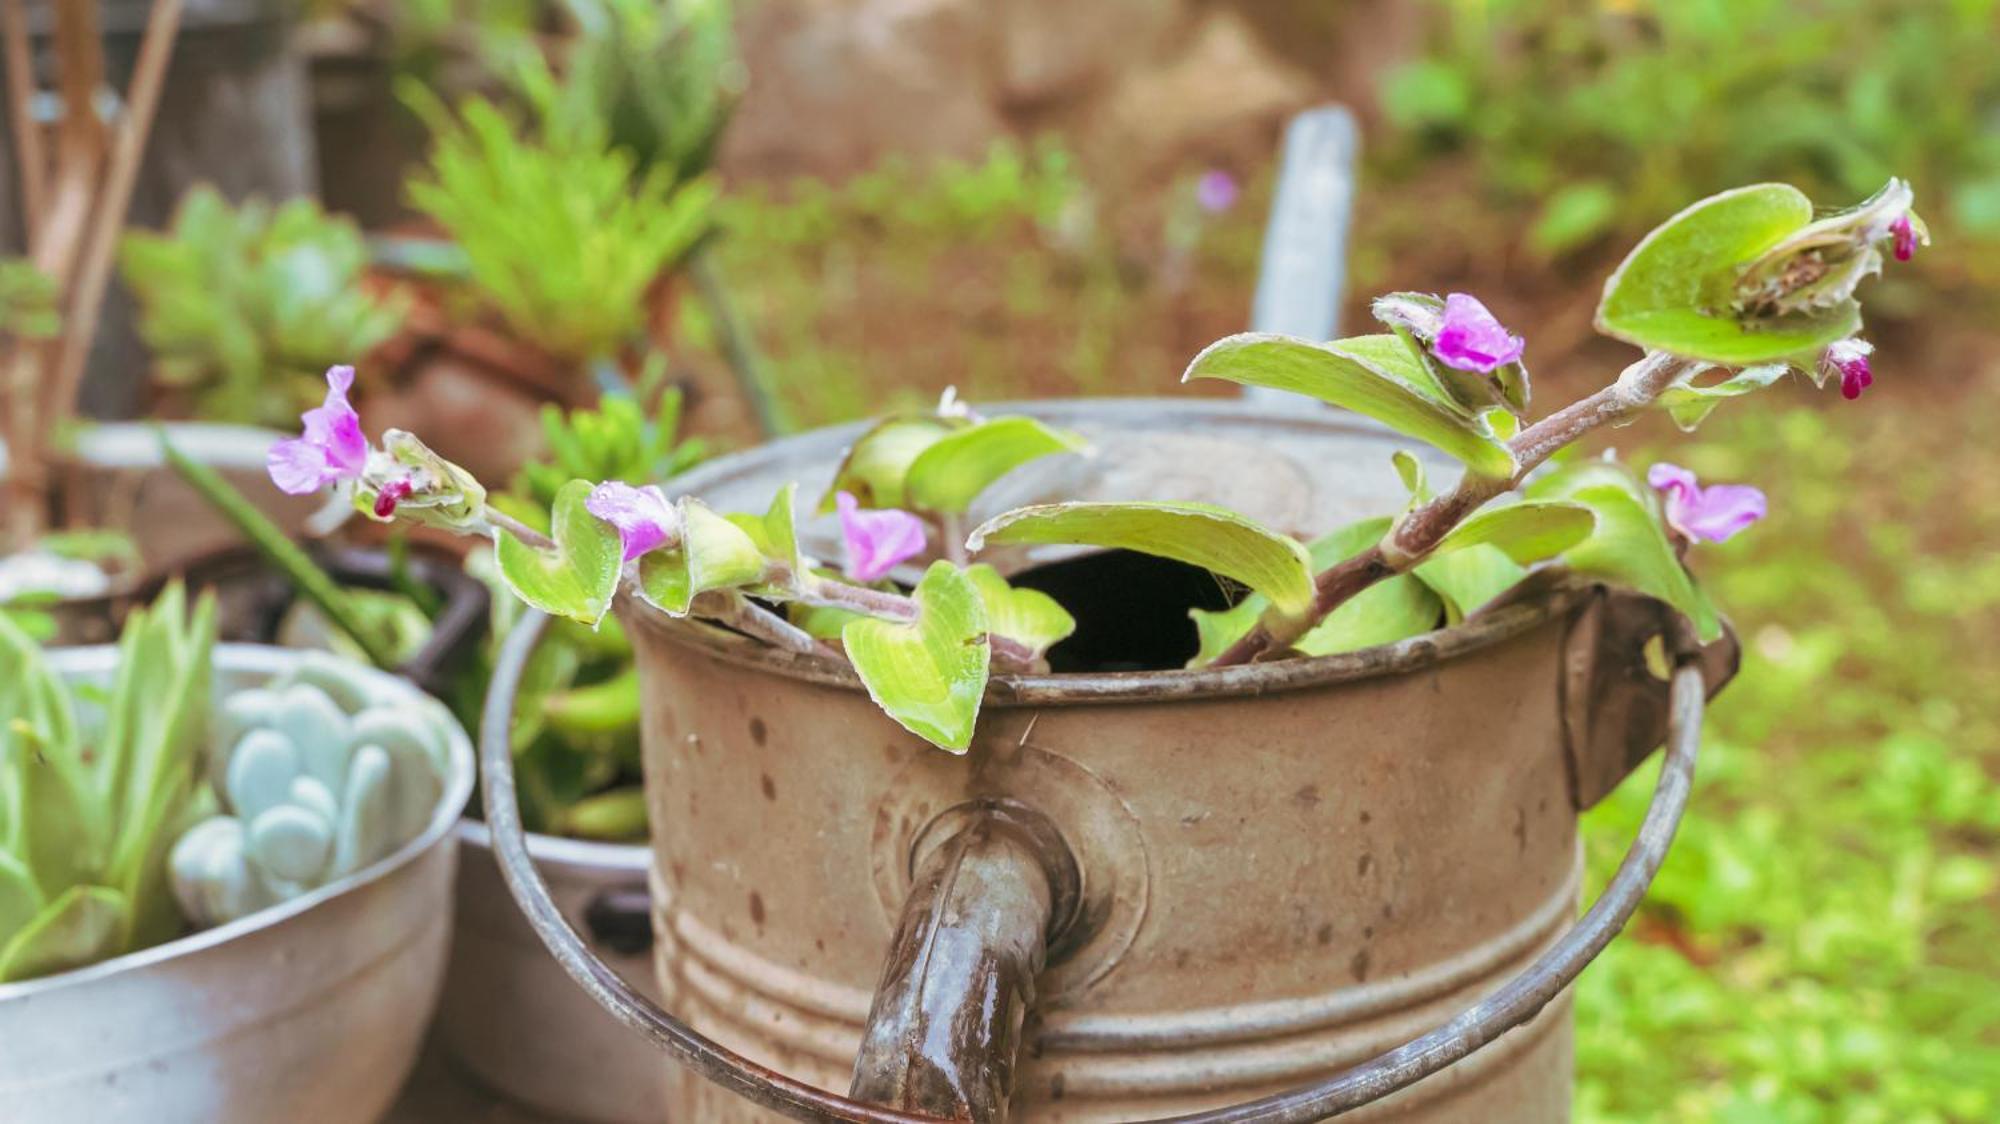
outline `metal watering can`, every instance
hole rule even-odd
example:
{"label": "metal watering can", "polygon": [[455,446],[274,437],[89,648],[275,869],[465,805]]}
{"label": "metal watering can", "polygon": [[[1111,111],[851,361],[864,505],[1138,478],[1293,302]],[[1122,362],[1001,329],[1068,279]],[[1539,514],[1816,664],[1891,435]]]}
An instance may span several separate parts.
{"label": "metal watering can", "polygon": [[[1735,671],[1734,640],[1698,648],[1662,604],[1570,580],[1531,580],[1460,626],[1361,652],[1220,669],[996,677],[977,741],[963,759],[933,750],[880,714],[844,667],[797,660],[708,625],[625,608],[645,685],[644,747],[653,840],[654,957],[665,1004],[652,1004],[591,955],[557,910],[529,860],[515,808],[508,733],[523,669],[546,621],[533,617],[509,638],[487,702],[481,738],[486,803],[502,873],[529,920],[564,968],[602,1005],[681,1064],[664,1071],[669,1120],[1306,1122],[1355,1111],[1357,1119],[1539,1124],[1568,1117],[1571,1088],[1570,1020],[1565,988],[1625,924],[1660,866],[1687,799],[1705,698]],[[1269,524],[1311,534],[1402,502],[1387,456],[1399,440],[1367,423],[1230,402],[1113,400],[1014,407],[1087,436],[1100,455],[1031,464],[995,488],[994,510],[1052,497],[1190,499],[1228,504]],[[676,483],[724,509],[758,509],[782,481],[823,486],[855,426],[804,435],[711,463]],[[1665,739],[1660,784],[1635,843],[1601,898],[1572,926],[1581,867],[1574,820]],[[1660,639],[1672,671],[1649,672],[1643,650]]]}

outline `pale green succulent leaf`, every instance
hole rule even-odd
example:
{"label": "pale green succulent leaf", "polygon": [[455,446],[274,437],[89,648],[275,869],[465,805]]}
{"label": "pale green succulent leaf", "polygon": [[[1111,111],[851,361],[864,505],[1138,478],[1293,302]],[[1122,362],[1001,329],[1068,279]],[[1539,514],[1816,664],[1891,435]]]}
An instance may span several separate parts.
{"label": "pale green succulent leaf", "polygon": [[1748,394],[1771,386],[1791,370],[1789,364],[1773,363],[1745,369],[1722,381],[1707,385],[1684,382],[1668,388],[1657,400],[1668,412],[1677,426],[1684,431],[1693,432],[1723,400]]}
{"label": "pale green succulent leaf", "polygon": [[1640,347],[1730,366],[1744,366],[1775,361],[1816,350],[1855,333],[1860,327],[1859,308],[1851,299],[1814,315],[1743,317],[1732,309],[1733,289],[1742,268],[1813,220],[1811,200],[1790,185],[1771,183],[1733,189],[1697,202],[1655,229],[1631,252],[1607,282],[1595,321],[1600,331]]}
{"label": "pale green succulent leaf", "polygon": [[876,704],[906,730],[949,752],[964,753],[969,747],[989,675],[989,629],[982,599],[973,581],[946,561],[934,562],[911,594],[918,610],[916,619],[905,622],[866,617],[847,622],[841,639],[850,660]]}
{"label": "pale green succulent leaf", "polygon": [[979,494],[1013,469],[1042,457],[1082,449],[1082,439],[1051,428],[1034,419],[1022,416],[1009,416],[988,420],[950,432],[934,441],[911,461],[905,479],[904,495],[909,507],[918,511],[947,514],[963,514]]}
{"label": "pale green succulent leaf", "polygon": [[1308,656],[1330,655],[1391,643],[1434,630],[1443,616],[1443,605],[1437,594],[1415,577],[1405,574],[1391,577],[1368,587],[1338,607],[1293,646]]}
{"label": "pale green succulent leaf", "polygon": [[837,493],[844,491],[853,494],[863,509],[900,509],[905,507],[906,481],[913,463],[935,443],[964,424],[935,416],[889,417],[866,431],[849,447],[817,509],[821,515],[835,511]]}
{"label": "pale green succulent leaf", "polygon": [[1206,348],[1191,364],[1183,379],[1210,378],[1301,393],[1372,418],[1398,432],[1438,448],[1484,476],[1511,477],[1516,465],[1511,452],[1476,418],[1426,389],[1435,382],[1397,336],[1386,334],[1322,343],[1291,337],[1253,333],[1229,337]]}
{"label": "pale green succulent leaf", "polygon": [[1592,510],[1583,504],[1561,500],[1535,500],[1493,505],[1481,509],[1449,531],[1430,552],[1429,557],[1437,557],[1477,545],[1496,546],[1516,562],[1525,565],[1555,557],[1588,538],[1596,522]]}
{"label": "pale green succulent leaf", "polygon": [[974,564],[964,572],[979,594],[986,613],[990,633],[1015,641],[1029,648],[1037,658],[1075,631],[1076,621],[1054,598],[1038,590],[1013,587],[992,565]]}
{"label": "pale green succulent leaf", "polygon": [[[1254,628],[1270,608],[1269,599],[1253,592],[1228,609],[1215,611],[1194,609],[1189,614],[1197,629],[1198,653],[1187,665],[1196,668],[1205,666]],[[1379,542],[1393,527],[1392,517],[1382,516],[1368,518],[1340,527],[1314,540],[1308,547],[1311,568],[1316,572],[1329,568],[1358,554]]]}
{"label": "pale green succulent leaf", "polygon": [[585,503],[593,487],[587,480],[572,480],[559,490],[552,510],[551,535],[555,544],[553,550],[531,546],[504,532],[495,534],[495,558],[501,577],[522,600],[545,612],[592,625],[601,619],[609,608],[622,568],[622,545],[616,529],[586,511]]}
{"label": "pale green succulent leaf", "polygon": [[1455,625],[1518,583],[1527,573],[1527,569],[1498,547],[1490,544],[1475,544],[1425,561],[1414,568],[1412,573],[1439,596],[1445,608],[1447,623]]}
{"label": "pale green succulent leaf", "polygon": [[968,545],[976,551],[986,544],[1070,544],[1125,549],[1184,562],[1226,577],[1268,597],[1280,611],[1292,616],[1306,611],[1314,594],[1309,553],[1298,541],[1268,529],[1239,514],[1211,505],[1192,503],[1123,502],[1076,502],[1032,506],[1011,511],[986,522],[974,531]]}
{"label": "pale green succulent leaf", "polygon": [[1570,467],[1538,482],[1531,494],[1564,498],[1590,507],[1596,519],[1590,538],[1566,551],[1562,562],[1575,572],[1632,589],[1665,602],[1686,616],[1695,626],[1700,642],[1709,643],[1721,635],[1720,619],[1712,603],[1683,566],[1651,497],[1624,470],[1599,461]]}
{"label": "pale green succulent leaf", "polygon": [[[719,515],[700,501],[687,496],[679,504],[682,539],[676,547],[649,552],[640,559],[638,574],[641,597],[674,617],[688,615],[695,598],[708,591],[747,587],[761,583],[770,566],[757,538],[738,521],[741,517]],[[771,532],[766,528],[758,534],[770,542]],[[788,508],[786,498],[781,494],[778,503]]]}

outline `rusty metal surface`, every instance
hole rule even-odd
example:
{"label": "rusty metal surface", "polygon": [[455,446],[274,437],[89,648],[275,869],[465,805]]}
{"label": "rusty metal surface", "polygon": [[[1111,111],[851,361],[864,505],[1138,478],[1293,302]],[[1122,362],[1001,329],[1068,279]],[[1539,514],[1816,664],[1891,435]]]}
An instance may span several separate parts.
{"label": "rusty metal surface", "polygon": [[[1079,919],[1052,949],[1017,1076],[1013,1118],[1038,1124],[1225,1113],[1213,1119],[1298,1119],[1299,1104],[1347,1112],[1356,1088],[1397,1093],[1355,1110],[1355,1119],[1540,1124],[1568,1117],[1571,1033],[1561,987],[1635,906],[1650,868],[1592,911],[1600,928],[1564,936],[1578,887],[1571,755],[1565,751],[1563,697],[1573,614],[1594,592],[1569,582],[1482,614],[1469,625],[1368,652],[1215,671],[1028,677],[995,681],[972,752],[959,759],[928,748],[878,712],[843,668],[773,656],[717,630],[642,613],[629,622],[647,685],[644,741],[654,848],[655,955],[667,1013],[619,992],[550,915],[498,821],[502,861],[543,935],[593,995],[692,1066],[667,1072],[672,1118],[747,1124],[773,1119],[910,1120],[818,1091],[841,1084],[860,1046],[879,966],[916,877],[914,854],[948,811],[975,800],[1014,799],[1048,816],[1080,861]],[[1278,491],[1300,523],[1269,520],[1307,535],[1382,503],[1367,482],[1395,443],[1369,427],[1200,402],[1190,409],[1126,402],[1033,407],[1055,423],[1115,429],[1133,419],[1169,461],[1189,436],[1314,464],[1315,478],[1342,480],[1343,495]],[[836,430],[722,460],[684,483],[725,507],[755,507],[780,480],[821,477],[847,435]],[[1059,463],[1002,484],[1010,504],[1048,490],[1098,496],[1140,491],[1141,479],[1092,477],[1090,463]],[[504,723],[517,669],[504,661],[488,706],[488,781],[505,783]],[[1487,1003],[1475,1023],[1453,1018],[1528,968],[1532,1006]],[[1181,497],[1224,502],[1186,467]],[[1415,1058],[1395,1047],[1428,1042]]]}
{"label": "rusty metal surface", "polygon": [[[1629,592],[1597,589],[1576,615],[1567,640],[1562,680],[1563,740],[1570,767],[1573,805],[1582,812],[1605,797],[1667,738],[1671,706],[1659,674],[1647,663],[1648,644],[1662,644],[1672,625],[1674,613],[1662,603]],[[1734,677],[1740,665],[1741,648],[1733,630],[1726,629],[1722,637],[1702,650],[1700,662],[1708,696],[1712,697]]]}
{"label": "rusty metal surface", "polygon": [[981,802],[965,806],[944,836],[917,860],[917,873],[886,958],[855,1062],[849,1096],[860,1101],[986,1124],[1007,1121],[1023,1021],[1033,1003],[1048,944],[1076,916],[1078,876],[1076,862],[1052,824],[1035,812],[1005,802]]}

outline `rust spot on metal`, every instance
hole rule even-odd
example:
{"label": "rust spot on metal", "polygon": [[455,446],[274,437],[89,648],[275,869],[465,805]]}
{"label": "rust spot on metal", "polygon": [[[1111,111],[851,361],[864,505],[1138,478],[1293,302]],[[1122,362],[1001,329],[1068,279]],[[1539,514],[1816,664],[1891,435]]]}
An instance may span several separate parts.
{"label": "rust spot on metal", "polygon": [[1521,853],[1525,854],[1527,847],[1527,819],[1524,807],[1517,806],[1515,820],[1513,827],[1513,834],[1517,843],[1517,850]]}
{"label": "rust spot on metal", "polygon": [[1362,810],[1359,814],[1359,823],[1364,826],[1369,825],[1372,821],[1372,813],[1366,810]]}
{"label": "rust spot on metal", "polygon": [[1356,952],[1349,962],[1349,970],[1354,979],[1358,982],[1364,981],[1367,977],[1371,962],[1371,954],[1365,947]]}
{"label": "rust spot on metal", "polygon": [[760,774],[760,787],[765,799],[775,802],[777,795],[774,779],[767,773]]}
{"label": "rust spot on metal", "polygon": [[1292,799],[1303,807],[1310,808],[1318,805],[1323,801],[1317,784],[1306,784],[1293,793]]}
{"label": "rust spot on metal", "polygon": [[1063,1099],[1065,1095],[1065,1076],[1059,1072],[1051,1078],[1049,1088],[1049,1100],[1058,1101]]}
{"label": "rust spot on metal", "polygon": [[1320,926],[1315,935],[1316,942],[1322,946],[1330,945],[1333,940],[1335,931],[1332,923],[1325,923]]}
{"label": "rust spot on metal", "polygon": [[756,891],[752,891],[749,896],[749,912],[753,923],[760,927],[764,925],[766,918],[766,911],[764,902],[760,894]]}
{"label": "rust spot on metal", "polygon": [[1363,853],[1356,862],[1356,876],[1363,877],[1368,875],[1373,868],[1374,860],[1372,853]]}
{"label": "rust spot on metal", "polygon": [[752,717],[749,723],[749,730],[751,738],[757,746],[762,747],[766,745],[768,737],[768,729],[761,717]]}

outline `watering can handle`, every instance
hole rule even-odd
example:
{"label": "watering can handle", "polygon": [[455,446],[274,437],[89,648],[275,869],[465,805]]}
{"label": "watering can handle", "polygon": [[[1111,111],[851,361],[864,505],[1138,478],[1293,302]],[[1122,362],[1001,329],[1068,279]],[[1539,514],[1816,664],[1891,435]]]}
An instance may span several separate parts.
{"label": "watering can handle", "polygon": [[[1675,635],[1671,642],[1669,730],[1659,781],[1634,842],[1599,899],[1572,929],[1517,976],[1433,1030],[1328,1079],[1230,1107],[1152,1121],[1144,1124],[1302,1124],[1336,1116],[1387,1096],[1451,1065],[1529,1020],[1565,990],[1626,924],[1661,866],[1688,801],[1707,692],[1701,653],[1691,637]],[[940,1119],[871,1105],[824,1091],[772,1070],[710,1040],[627,985],[595,956],[558,910],[528,853],[517,804],[510,748],[510,726],[525,667],[550,618],[530,610],[505,641],[482,715],[480,751],[486,814],[502,875],[530,924],[565,970],[602,1006],[708,1080],[790,1119],[878,1124],[938,1124]]]}

